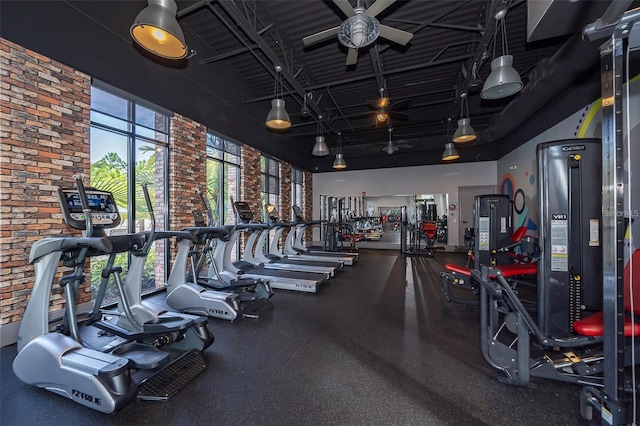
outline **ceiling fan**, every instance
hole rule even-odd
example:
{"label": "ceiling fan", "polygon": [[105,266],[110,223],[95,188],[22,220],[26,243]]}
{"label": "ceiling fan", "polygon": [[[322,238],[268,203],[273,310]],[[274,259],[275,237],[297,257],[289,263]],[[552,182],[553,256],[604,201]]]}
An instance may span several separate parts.
{"label": "ceiling fan", "polygon": [[348,18],[339,26],[327,29],[317,33],[307,36],[302,39],[304,45],[307,46],[327,39],[337,35],[339,42],[349,48],[347,56],[346,65],[353,65],[357,62],[358,50],[375,42],[379,36],[394,43],[405,45],[411,40],[414,34],[381,24],[375,17],[380,13],[393,4],[397,0],[377,0],[367,9],[361,6],[359,0],[356,7],[352,7],[348,0],[332,0]]}
{"label": "ceiling fan", "polygon": [[392,137],[393,128],[389,127],[388,130],[389,138],[387,144],[381,150],[389,155],[391,155],[397,151],[401,148],[411,149],[414,145],[409,144],[406,140],[402,139],[398,141],[394,144]]}
{"label": "ceiling fan", "polygon": [[405,121],[409,119],[409,115],[399,111],[410,106],[410,99],[405,99],[395,102],[391,102],[390,98],[385,93],[385,88],[380,88],[380,97],[375,100],[371,101],[368,105],[369,108],[375,111],[376,125],[379,124],[384,123],[390,118]]}

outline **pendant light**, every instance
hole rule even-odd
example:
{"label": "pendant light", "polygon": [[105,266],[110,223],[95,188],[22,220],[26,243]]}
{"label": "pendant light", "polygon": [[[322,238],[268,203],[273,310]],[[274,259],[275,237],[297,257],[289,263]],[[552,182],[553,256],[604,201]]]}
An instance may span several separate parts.
{"label": "pendant light", "polygon": [[186,57],[188,53],[183,32],[176,18],[177,6],[173,0],[148,0],[148,6],[137,15],[130,29],[130,33],[135,42],[148,51],[158,56],[168,59],[181,59]]}
{"label": "pendant light", "polygon": [[475,131],[471,126],[471,122],[469,117],[469,113],[467,101],[467,92],[460,94],[461,101],[460,102],[460,120],[458,120],[458,126],[453,136],[452,141],[457,143],[461,143],[470,142],[477,138]]}
{"label": "pendant light", "polygon": [[449,142],[451,139],[451,126],[452,119],[449,117],[447,120],[446,138],[447,142],[445,145],[445,149],[442,155],[442,161],[451,161],[459,158],[460,156],[458,152],[455,147],[455,145],[453,142]]}
{"label": "pendant light", "polygon": [[341,137],[341,132],[339,132],[338,135],[338,144],[337,153],[333,164],[333,168],[337,170],[341,170],[346,168],[347,166],[343,156],[342,150]]}
{"label": "pendant light", "polygon": [[322,124],[323,116],[319,114],[317,124],[317,134],[315,140],[315,144],[312,151],[312,156],[323,157],[329,155],[330,152],[326,144],[324,135],[323,134],[323,128]]}
{"label": "pendant light", "polygon": [[[496,12],[494,17],[496,21],[496,25],[493,46],[493,59],[491,63],[491,72],[484,84],[481,94],[482,99],[498,99],[507,97],[516,93],[522,89],[523,84],[517,71],[513,67],[513,56],[508,54],[507,36],[505,19],[507,12],[506,7],[502,6]],[[495,58],[495,53],[498,35],[501,35],[501,40],[502,56]]]}
{"label": "pendant light", "polygon": [[285,102],[283,98],[283,92],[281,76],[282,68],[279,64],[275,67],[276,75],[275,73],[274,92],[274,98],[271,102],[272,107],[268,114],[267,118],[265,122],[266,126],[271,129],[281,130],[289,128],[291,125],[291,121],[285,107]]}

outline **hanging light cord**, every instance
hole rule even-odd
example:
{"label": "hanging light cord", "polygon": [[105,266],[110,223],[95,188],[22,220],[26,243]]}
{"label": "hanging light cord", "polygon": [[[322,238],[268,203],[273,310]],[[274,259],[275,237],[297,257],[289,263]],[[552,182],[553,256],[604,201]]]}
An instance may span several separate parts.
{"label": "hanging light cord", "polygon": [[492,58],[496,59],[496,48],[498,44],[498,39],[499,35],[501,37],[500,44],[502,51],[502,55],[508,55],[507,31],[506,28],[506,11],[504,16],[497,20],[495,35],[493,41]]}

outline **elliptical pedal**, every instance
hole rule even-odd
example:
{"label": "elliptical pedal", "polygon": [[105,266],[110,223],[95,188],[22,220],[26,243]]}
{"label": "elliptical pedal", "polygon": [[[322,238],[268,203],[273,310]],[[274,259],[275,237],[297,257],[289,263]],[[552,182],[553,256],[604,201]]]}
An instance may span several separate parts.
{"label": "elliptical pedal", "polygon": [[200,351],[192,349],[177,358],[165,367],[147,378],[138,385],[137,400],[161,401],[167,401],[207,368],[206,360]]}
{"label": "elliptical pedal", "polygon": [[259,299],[254,302],[244,305],[243,303],[243,308],[242,312],[243,318],[252,318],[257,319],[262,315],[272,310],[274,306],[269,300],[263,299]]}

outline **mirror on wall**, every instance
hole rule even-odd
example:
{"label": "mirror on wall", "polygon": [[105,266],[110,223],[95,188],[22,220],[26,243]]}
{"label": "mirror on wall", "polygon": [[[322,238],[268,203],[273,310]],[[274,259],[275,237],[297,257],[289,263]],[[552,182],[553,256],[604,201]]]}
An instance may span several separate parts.
{"label": "mirror on wall", "polygon": [[[406,195],[360,196],[347,197],[320,196],[320,219],[325,222],[341,225],[340,239],[346,239],[350,235],[348,243],[365,248],[400,248],[401,240],[400,228],[402,207],[406,206],[408,227],[416,227],[425,222],[434,222],[438,225],[437,242],[441,244],[448,244],[447,218],[448,214],[448,194],[413,194]],[[319,236],[323,241],[326,237],[324,229]]]}

